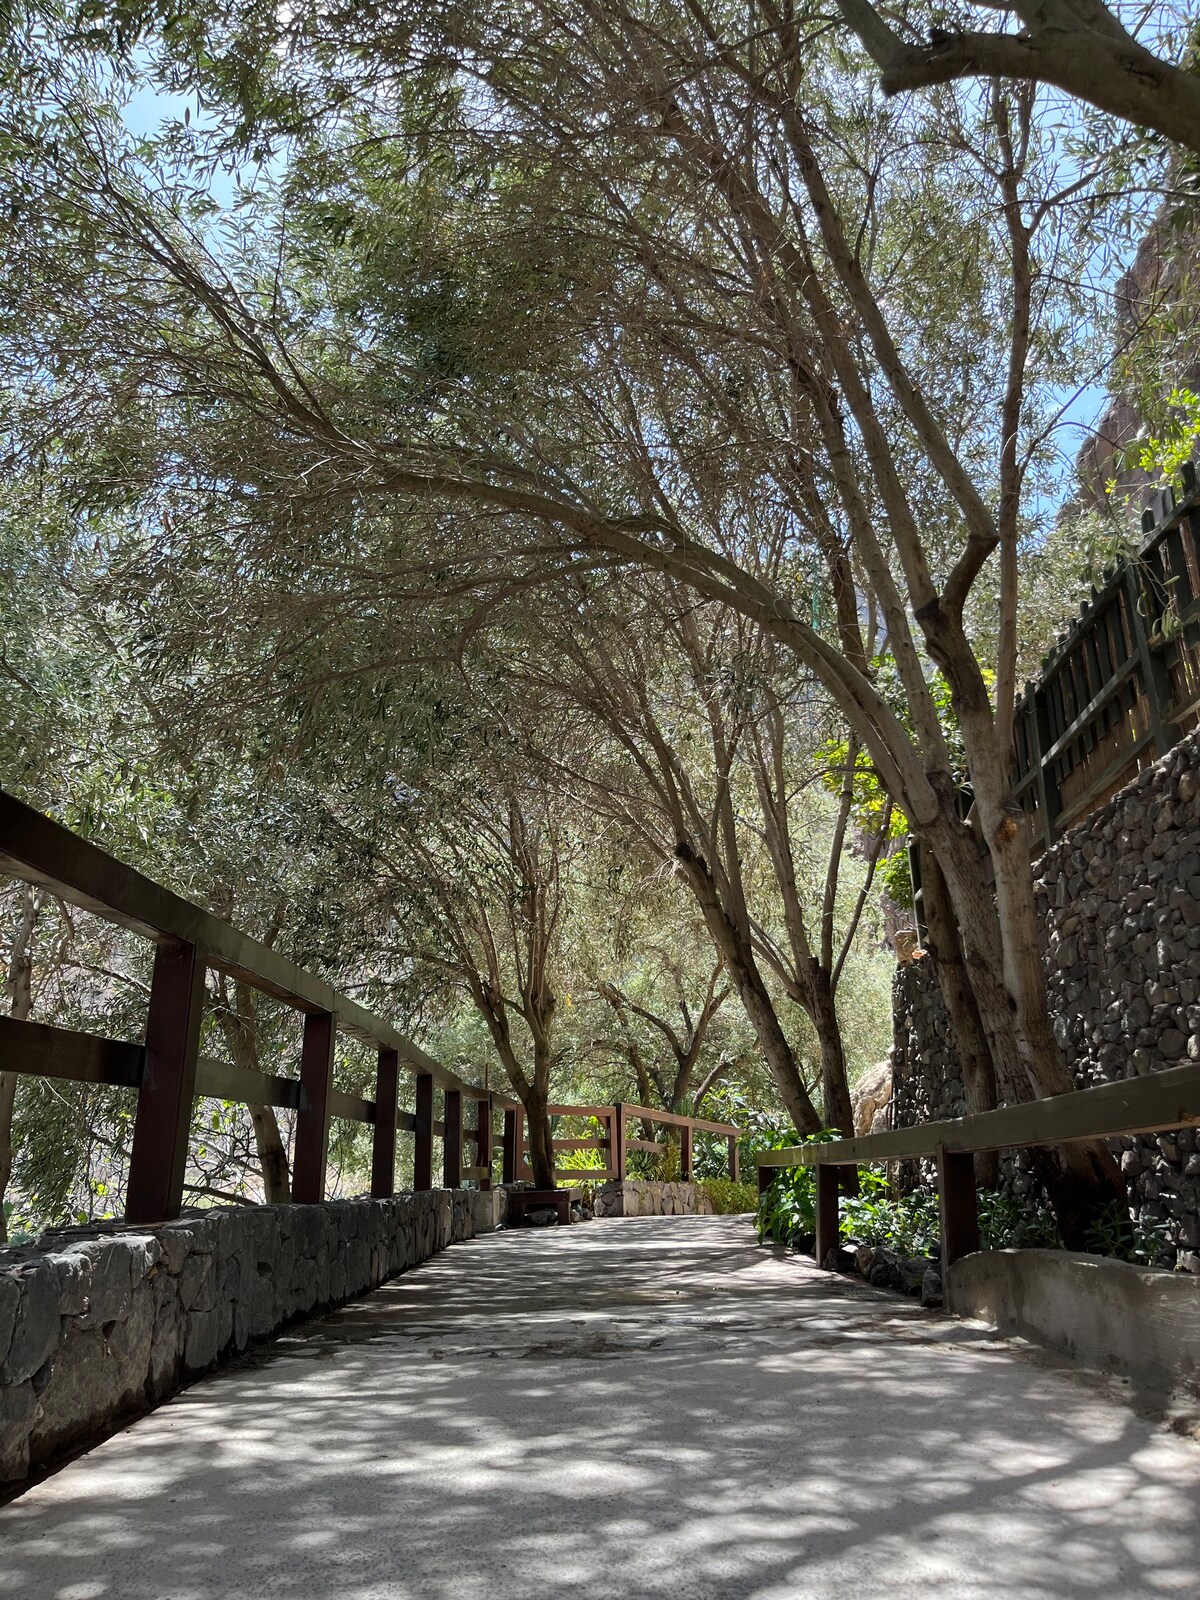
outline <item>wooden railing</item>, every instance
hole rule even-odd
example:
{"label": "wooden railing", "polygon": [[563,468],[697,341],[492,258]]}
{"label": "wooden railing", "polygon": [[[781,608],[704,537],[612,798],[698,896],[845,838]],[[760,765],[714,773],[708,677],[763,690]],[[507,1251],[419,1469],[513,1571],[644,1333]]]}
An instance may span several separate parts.
{"label": "wooden railing", "polygon": [[1143,518],[1143,541],[1135,558],[1120,561],[1081,607],[1079,616],[1045,659],[1036,682],[1027,683],[1017,704],[1015,729],[1017,792],[1029,820],[1031,843],[1035,857],[1103,803],[1200,723],[1200,482],[1193,464],[1184,467],[1180,494],[1166,489]]}
{"label": "wooden railing", "polygon": [[[495,1143],[501,1143],[503,1182],[517,1182],[523,1109],[517,1100],[465,1082],[386,1021],[268,947],[146,877],[13,797],[0,792],[0,873],[46,888],[58,898],[96,914],[155,943],[144,1045],[0,1016],[0,1071],[138,1090],[124,1217],[134,1225],[169,1220],[181,1210],[194,1099],[205,1097],[295,1110],[292,1195],[299,1204],[324,1200],[331,1118],[340,1117],[373,1127],[371,1193],[380,1199],[394,1194],[396,1136],[401,1129],[414,1135],[413,1189],[434,1188],[434,1137],[442,1138],[442,1186],[453,1189],[466,1181],[490,1188]],[[299,1077],[261,1074],[200,1054],[206,972],[219,971],[281,1001],[303,1016]],[[694,1129],[728,1136],[735,1173],[737,1128],[620,1105],[601,1108],[559,1108],[607,1117],[610,1176],[624,1176],[626,1148],[650,1148],[624,1135],[626,1115],[684,1126],[688,1167]],[[334,1082],[334,1053],[338,1031],[367,1043],[378,1053],[373,1099],[342,1091]],[[400,1071],[413,1075],[412,1111],[400,1109]],[[464,1102],[477,1106],[473,1123],[464,1123]],[[503,1112],[503,1134],[496,1142],[493,1117]],[[436,1117],[435,1089],[441,1092],[442,1116]],[[563,1141],[563,1147],[580,1147],[592,1141]],[[473,1146],[474,1162],[465,1162],[465,1147]],[[561,1176],[585,1176],[565,1168]]]}
{"label": "wooden railing", "polygon": [[[574,1138],[554,1138],[553,1151],[599,1150],[605,1152],[606,1162],[602,1168],[580,1167],[556,1168],[556,1177],[577,1181],[619,1181],[627,1177],[627,1151],[634,1150],[665,1155],[671,1147],[664,1141],[653,1141],[631,1136],[628,1131],[629,1122],[636,1120],[679,1128],[679,1176],[681,1181],[692,1180],[696,1133],[708,1133],[727,1141],[727,1172],[735,1182],[738,1177],[738,1144],[742,1131],[734,1126],[619,1102],[611,1106],[554,1104],[548,1107],[550,1117],[594,1119],[604,1127],[603,1135]],[[522,1157],[529,1150],[528,1137],[522,1140]],[[523,1175],[528,1176],[527,1164],[523,1166]]]}
{"label": "wooden railing", "polygon": [[760,1193],[766,1189],[779,1170],[803,1166],[816,1168],[816,1259],[820,1265],[839,1241],[839,1171],[873,1163],[929,1157],[936,1159],[941,1223],[942,1260],[945,1266],[980,1247],[973,1160],[975,1152],[1034,1147],[1200,1126],[1200,1064],[1189,1065],[965,1117],[859,1137],[758,1152],[756,1158]]}

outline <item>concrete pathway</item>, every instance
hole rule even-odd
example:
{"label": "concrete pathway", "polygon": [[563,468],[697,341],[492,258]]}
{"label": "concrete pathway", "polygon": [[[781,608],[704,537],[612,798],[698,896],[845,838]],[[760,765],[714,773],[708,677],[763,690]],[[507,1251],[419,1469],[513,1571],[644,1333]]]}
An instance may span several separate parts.
{"label": "concrete pathway", "polygon": [[1011,1345],[878,1292],[832,1280],[796,1258],[757,1249],[745,1219],[674,1218],[604,1222],[558,1231],[499,1234],[460,1245],[380,1291],[200,1383],[0,1511],[0,1596],[36,1600],[809,1600],[875,1600],[935,1596],[942,1600],[1127,1600],[1200,1594],[1200,1444],[1170,1433],[1103,1389]]}

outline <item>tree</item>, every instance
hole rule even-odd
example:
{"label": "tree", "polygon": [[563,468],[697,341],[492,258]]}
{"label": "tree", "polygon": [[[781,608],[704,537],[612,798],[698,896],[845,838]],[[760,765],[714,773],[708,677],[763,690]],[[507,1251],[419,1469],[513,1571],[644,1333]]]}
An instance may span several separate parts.
{"label": "tree", "polygon": [[[1081,172],[1055,149],[1022,85],[885,111],[864,91],[856,66],[801,40],[796,19],[756,5],[749,30],[715,6],[665,14],[612,0],[583,18],[549,3],[518,13],[357,17],[355,39],[290,18],[291,54],[254,42],[259,85],[314,87],[312,161],[290,187],[287,205],[215,253],[188,226],[179,201],[150,195],[77,137],[74,177],[56,156],[55,180],[96,246],[74,269],[51,249],[56,273],[74,270],[125,375],[166,371],[193,408],[183,455],[197,462],[217,443],[224,453],[204,474],[218,498],[232,477],[255,486],[249,521],[287,524],[301,505],[354,504],[359,535],[374,515],[395,560],[397,524],[429,511],[441,583],[497,583],[497,530],[505,529],[506,581],[528,583],[574,565],[615,560],[664,574],[743,614],[815,674],[939,864],[962,941],[977,1019],[998,1077],[1016,1093],[1057,1093],[1072,1087],[1049,1026],[1026,841],[1010,783],[1018,592],[1014,571],[1023,486],[1066,317],[1058,283],[1074,281],[1087,244],[1070,225],[1075,196],[1100,204],[1102,160]],[[403,210],[401,230],[432,226],[413,204],[434,185],[444,214],[431,229],[461,283],[484,280],[534,221],[560,259],[594,272],[585,294],[523,283],[539,321],[535,362],[527,323],[506,347],[489,324],[488,360],[468,370],[419,345],[420,268],[387,289],[379,247]],[[710,526],[687,492],[687,464],[720,426],[745,476],[757,476],[788,510],[790,543],[831,601],[827,627],[792,581],[761,572],[738,539]],[[1067,1149],[1057,1198],[1067,1237],[1078,1237],[1096,1193],[1116,1193],[1120,1177],[1105,1150]],[[964,623],[966,601],[996,557],[1001,598],[995,705]],[[930,660],[946,675],[967,755],[979,834],[965,826],[927,673]],[[864,590],[881,621],[906,699],[903,721],[879,691],[861,635],[858,597]],[[931,217],[955,227],[964,280],[947,298],[944,252],[929,245]],[[356,224],[320,244],[335,172],[343,217],[349,183]],[[479,77],[502,117],[482,119],[464,90]],[[256,138],[284,97],[262,94],[256,109]],[[328,318],[306,316],[321,287],[333,287]],[[364,158],[380,142],[417,159]],[[247,46],[239,17],[213,24]],[[322,120],[331,79],[341,109]],[[397,420],[396,394],[418,401]]]}
{"label": "tree", "polygon": [[1003,78],[1053,86],[1105,113],[1157,133],[1192,152],[1200,153],[1200,86],[1192,60],[1194,20],[1185,10],[1154,14],[1153,25],[1160,35],[1167,33],[1167,56],[1157,55],[1136,38],[1137,30],[1150,24],[1148,13],[1138,12],[1134,33],[1126,29],[1118,10],[1094,0],[1017,0],[1011,8],[1020,28],[1008,32],[1006,12],[998,29],[979,25],[997,20],[997,9],[985,3],[961,8],[961,20],[929,7],[923,16],[885,11],[866,0],[836,0],[843,19],[880,69],[883,92],[891,95],[966,78]]}

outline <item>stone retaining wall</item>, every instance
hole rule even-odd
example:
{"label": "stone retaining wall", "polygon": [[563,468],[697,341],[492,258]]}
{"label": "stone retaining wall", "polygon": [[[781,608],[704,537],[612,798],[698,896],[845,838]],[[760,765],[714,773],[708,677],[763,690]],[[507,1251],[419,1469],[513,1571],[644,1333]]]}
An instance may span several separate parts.
{"label": "stone retaining wall", "polygon": [[503,1211],[503,1191],[426,1191],[383,1201],[365,1199],[310,1206],[269,1205],[213,1209],[147,1230],[71,1230],[45,1236],[36,1246],[0,1250],[0,1483],[14,1481],[63,1451],[104,1437],[122,1417],[161,1400],[217,1363],[289,1322],[374,1288],[450,1245],[497,1226]]}
{"label": "stone retaining wall", "polygon": [[1138,1385],[1158,1392],[1186,1388],[1193,1396],[1200,1391],[1200,1284],[1196,1279],[1101,1257],[1058,1250],[1009,1250],[966,1255],[949,1267],[949,1307],[956,1314],[985,1321],[1006,1334],[1015,1334],[1045,1343],[1084,1365],[1131,1377]]}
{"label": "stone retaining wall", "polygon": [[[1038,907],[1043,930],[1050,1005],[1057,1037],[1079,1088],[1200,1060],[1200,732],[1188,737],[1049,850],[1035,866]],[[895,1127],[963,1114],[962,1085],[953,1038],[931,962],[924,960],[898,967],[893,989],[895,1021]],[[1132,1138],[1115,1142],[1140,1221],[1166,1229],[1178,1254],[1178,1266],[1200,1274],[1200,1154],[1194,1129]],[[1018,1193],[1033,1185],[1032,1176],[1016,1168],[1009,1179]]]}
{"label": "stone retaining wall", "polygon": [[700,1187],[693,1183],[628,1179],[596,1186],[593,1195],[594,1217],[623,1217],[679,1215],[712,1215],[712,1202]]}

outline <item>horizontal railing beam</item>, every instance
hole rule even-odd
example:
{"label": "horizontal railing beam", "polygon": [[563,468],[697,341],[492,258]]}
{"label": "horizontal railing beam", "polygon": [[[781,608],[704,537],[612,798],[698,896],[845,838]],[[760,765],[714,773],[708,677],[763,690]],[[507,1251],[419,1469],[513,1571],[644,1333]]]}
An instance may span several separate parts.
{"label": "horizontal railing beam", "polygon": [[973,1152],[1060,1144],[1200,1125],[1200,1064],[1189,1064],[1134,1079],[1124,1080],[969,1116],[853,1138],[756,1153],[758,1167],[813,1167],[825,1165],[864,1165],[879,1161],[913,1159],[933,1155],[939,1150]]}
{"label": "horizontal railing beam", "polygon": [[207,966],[231,976],[308,1014],[334,1012],[340,1029],[375,1046],[395,1049],[412,1069],[428,1073],[440,1084],[476,1097],[484,1091],[466,1085],[411,1040],[319,978],[215,916],[166,889],[11,795],[0,792],[0,871],[46,888],[58,897],[151,939],[173,938],[197,946]]}
{"label": "horizontal railing beam", "polygon": [[263,1074],[212,1058],[201,1057],[197,1064],[195,1098],[213,1098],[231,1102],[266,1105],[287,1109],[303,1110],[304,1100],[302,1087],[298,1079]]}
{"label": "horizontal railing beam", "polygon": [[724,1135],[741,1135],[741,1129],[730,1125],[693,1118],[641,1106],[625,1103],[624,1110],[627,1117],[635,1117],[672,1126],[691,1126],[693,1130]]}
{"label": "horizontal railing beam", "polygon": [[144,1046],[0,1015],[0,1071],[117,1087],[139,1088],[144,1075],[145,1051]]}

